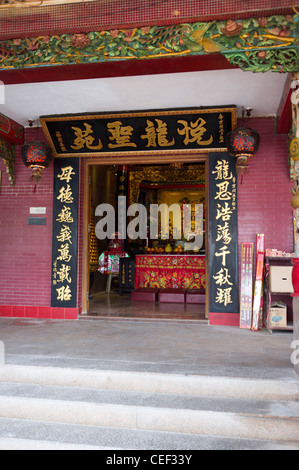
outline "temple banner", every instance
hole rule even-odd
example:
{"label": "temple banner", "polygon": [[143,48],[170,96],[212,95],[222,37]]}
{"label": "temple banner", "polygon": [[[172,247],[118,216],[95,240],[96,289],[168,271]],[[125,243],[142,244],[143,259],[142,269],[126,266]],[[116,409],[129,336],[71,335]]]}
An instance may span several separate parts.
{"label": "temple banner", "polygon": [[78,210],[79,174],[79,158],[73,158],[71,159],[54,159],[54,190],[53,223],[52,258],[51,304],[52,307],[67,307],[72,308],[76,307],[77,299],[77,262]]}
{"label": "temple banner", "polygon": [[209,302],[209,311],[217,313],[239,313],[238,275],[238,231],[237,208],[237,189],[236,160],[227,153],[223,154],[215,153],[209,154]]}
{"label": "temple banner", "polygon": [[134,112],[53,116],[45,116],[40,118],[43,129],[56,157],[87,156],[104,156],[142,154],[148,155],[165,153],[172,154],[184,151],[190,153],[204,153],[208,150],[219,151],[226,151],[225,135],[236,127],[237,111],[235,106],[226,107],[170,110]]}

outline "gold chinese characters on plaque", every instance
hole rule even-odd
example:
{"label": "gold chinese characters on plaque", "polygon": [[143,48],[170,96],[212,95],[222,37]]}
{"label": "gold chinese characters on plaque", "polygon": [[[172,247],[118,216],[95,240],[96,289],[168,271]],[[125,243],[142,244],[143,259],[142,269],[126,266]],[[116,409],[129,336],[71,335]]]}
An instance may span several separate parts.
{"label": "gold chinese characters on plaque", "polygon": [[226,151],[224,136],[235,128],[237,118],[236,107],[215,107],[203,109],[190,108],[186,109],[138,112],[58,116],[46,116],[40,118],[41,124],[56,157],[86,156],[131,155],[135,153],[151,155],[161,151],[168,153],[184,152],[193,153],[204,153],[208,150],[217,151]]}
{"label": "gold chinese characters on plaque", "polygon": [[79,170],[78,159],[73,159],[69,162],[66,158],[62,160],[55,160],[54,165],[54,172],[55,176],[54,185],[53,231],[52,252],[52,274],[51,307],[76,307],[77,293],[77,226],[78,204],[78,186]]}

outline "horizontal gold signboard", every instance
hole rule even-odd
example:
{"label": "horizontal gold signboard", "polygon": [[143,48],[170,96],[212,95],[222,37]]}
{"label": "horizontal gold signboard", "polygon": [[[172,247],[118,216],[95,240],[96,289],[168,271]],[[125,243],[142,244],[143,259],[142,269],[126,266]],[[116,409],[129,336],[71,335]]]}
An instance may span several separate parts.
{"label": "horizontal gold signboard", "polygon": [[198,108],[132,112],[92,114],[49,116],[44,116],[40,118],[43,129],[56,157],[87,156],[91,157],[142,154],[150,155],[164,153],[170,154],[179,152],[196,153],[205,153],[209,151],[226,151],[225,135],[236,127],[237,110],[235,106],[220,107]]}

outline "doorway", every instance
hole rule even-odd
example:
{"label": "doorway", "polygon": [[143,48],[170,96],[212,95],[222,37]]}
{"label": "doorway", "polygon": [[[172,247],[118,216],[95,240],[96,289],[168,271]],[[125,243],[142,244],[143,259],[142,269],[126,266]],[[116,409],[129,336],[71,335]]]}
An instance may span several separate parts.
{"label": "doorway", "polygon": [[[97,207],[103,204],[109,204],[114,208],[116,216],[118,212],[117,202],[120,188],[118,178],[120,162],[123,168],[124,160],[120,161],[85,160],[84,217],[83,280],[83,314],[96,318],[141,319],[145,320],[156,319],[184,321],[207,321],[208,306],[202,302],[200,304],[184,303],[137,302],[132,300],[131,291],[125,292],[120,292],[120,276],[116,271],[111,277],[104,271],[99,270],[98,259],[103,257],[109,246],[109,239],[99,239],[96,234],[96,227],[101,218],[95,215]],[[204,217],[207,212],[208,191],[207,182],[207,159],[205,155],[176,157],[174,161],[166,161],[162,164],[156,160],[141,164],[134,161],[125,161],[128,174],[127,205],[138,203],[148,208],[152,204],[186,204],[190,203],[192,208],[197,204],[202,204]],[[169,239],[163,232],[163,223],[160,216],[159,223],[159,235],[157,240],[150,240],[149,237],[131,240],[128,235],[124,241],[123,250],[131,258],[149,255],[161,256],[166,260],[167,248],[170,244],[172,256],[186,256],[190,255],[185,237],[177,237],[178,225],[171,215],[169,222]],[[202,245],[196,249],[195,256],[205,258],[207,254],[207,242],[206,229],[208,225],[204,219],[204,225]],[[208,291],[206,266],[205,277],[205,290]]]}

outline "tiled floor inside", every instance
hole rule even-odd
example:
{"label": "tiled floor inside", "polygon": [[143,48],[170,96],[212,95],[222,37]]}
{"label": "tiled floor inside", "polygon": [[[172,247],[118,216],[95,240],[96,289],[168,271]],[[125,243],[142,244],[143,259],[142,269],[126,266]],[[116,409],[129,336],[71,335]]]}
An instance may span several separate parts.
{"label": "tiled floor inside", "polygon": [[130,293],[120,295],[115,291],[111,291],[110,295],[103,292],[93,295],[90,302],[88,315],[94,317],[116,318],[151,319],[180,320],[207,321],[205,318],[205,304],[186,304],[150,302],[137,302],[131,301],[131,297]]}

